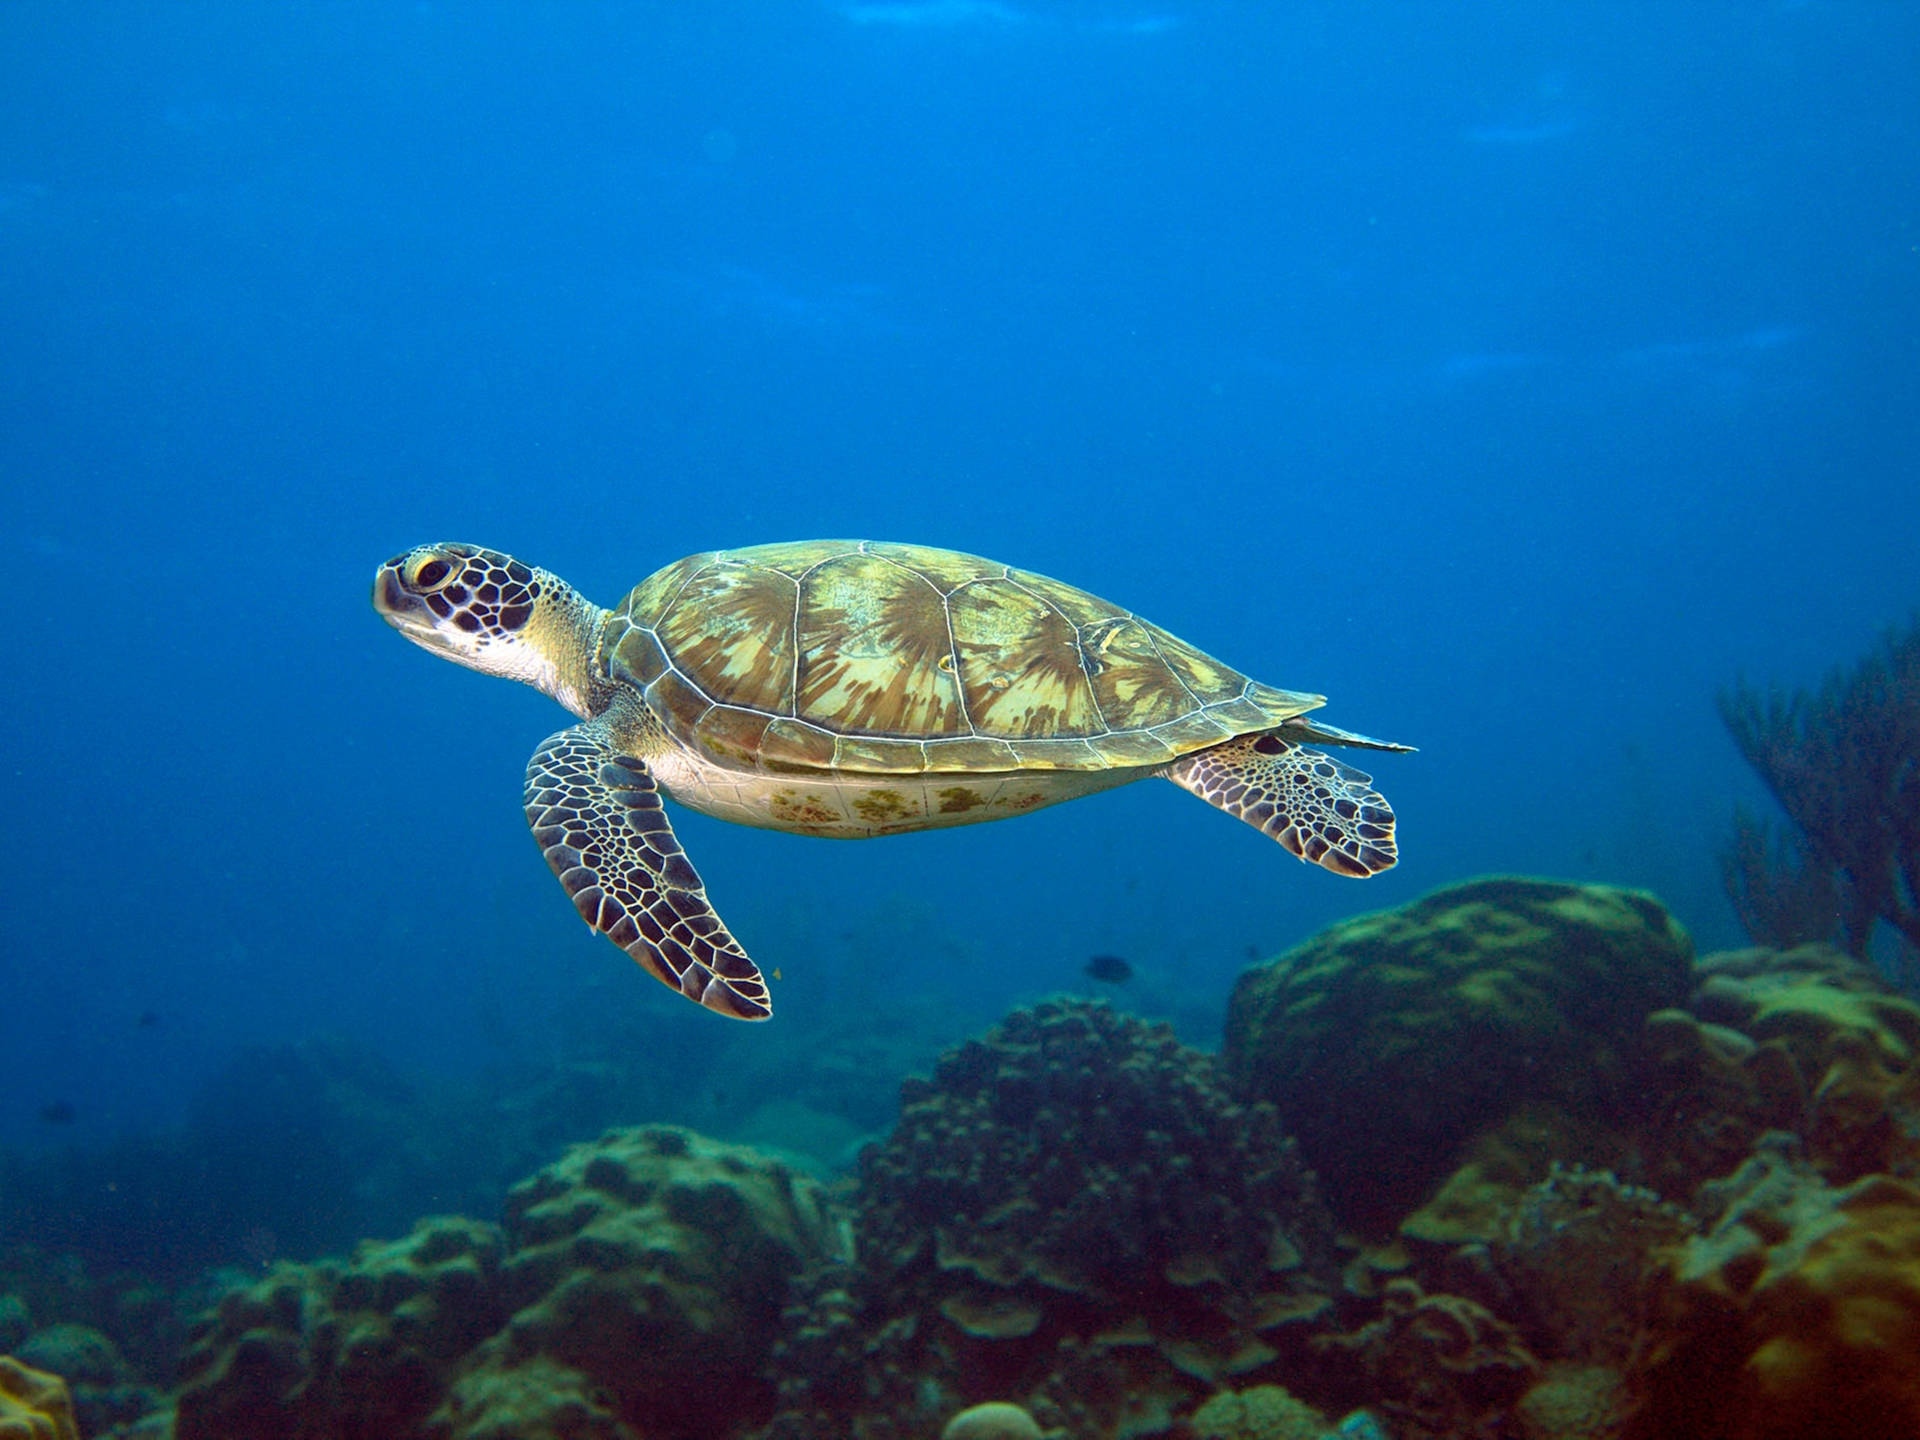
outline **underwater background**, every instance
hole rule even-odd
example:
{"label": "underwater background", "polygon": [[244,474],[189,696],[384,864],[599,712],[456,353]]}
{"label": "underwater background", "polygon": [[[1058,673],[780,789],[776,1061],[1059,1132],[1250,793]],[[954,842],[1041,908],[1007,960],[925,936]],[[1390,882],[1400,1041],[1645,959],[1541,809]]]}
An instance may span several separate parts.
{"label": "underwater background", "polygon": [[[898,1080],[1009,1011],[1055,993],[1100,997],[1212,1050],[1241,972],[1342,920],[1492,872],[1652,890],[1705,952],[1749,943],[1721,880],[1736,806],[1773,813],[1715,706],[1729,685],[1808,687],[1869,653],[1920,609],[1920,9],[1877,3],[1410,5],[851,0],[785,4],[54,5],[0,7],[0,546],[9,588],[0,923],[0,1143],[16,1195],[58,1172],[95,1208],[6,1207],[0,1243],[66,1247],[135,1267],[306,1259],[441,1209],[481,1213],[493,1177],[424,1162],[396,1179],[389,1142],[432,1094],[523,1106],[519,1178],[607,1124],[664,1121],[809,1153],[829,1179],[892,1123]],[[1166,785],[1140,785],[1003,824],[844,845],[731,827],[676,808],[673,823],[731,929],[776,981],[772,1027],[732,1027],[671,997],[580,924],[525,833],[518,790],[528,754],[570,718],[540,694],[434,662],[385,628],[367,603],[375,565],[417,542],[465,539],[552,569],[602,605],[684,553],[814,536],[902,540],[974,552],[1084,586],[1271,684],[1328,694],[1330,722],[1420,748],[1359,758],[1399,814],[1401,865],[1365,883],[1330,877]],[[834,1067],[890,1077],[837,1115],[789,1108]],[[342,1139],[327,1086],[390,1118]],[[1124,957],[1123,983],[1087,973],[1092,956]]]}

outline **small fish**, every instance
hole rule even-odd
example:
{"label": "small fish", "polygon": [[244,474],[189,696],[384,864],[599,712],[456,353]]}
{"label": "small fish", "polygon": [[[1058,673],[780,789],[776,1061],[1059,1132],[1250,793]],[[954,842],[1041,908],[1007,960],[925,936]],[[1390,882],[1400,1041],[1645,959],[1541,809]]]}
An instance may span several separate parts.
{"label": "small fish", "polygon": [[75,1107],[67,1100],[57,1100],[44,1105],[39,1109],[39,1119],[46,1124],[66,1125],[74,1123],[77,1113]]}
{"label": "small fish", "polygon": [[161,1018],[158,1012],[152,1009],[145,1009],[137,1017],[136,1024],[138,1028],[149,1029],[158,1027],[161,1023]]}
{"label": "small fish", "polygon": [[1116,985],[1125,983],[1132,978],[1134,971],[1130,963],[1123,958],[1113,954],[1096,954],[1088,959],[1082,972],[1096,982]]}

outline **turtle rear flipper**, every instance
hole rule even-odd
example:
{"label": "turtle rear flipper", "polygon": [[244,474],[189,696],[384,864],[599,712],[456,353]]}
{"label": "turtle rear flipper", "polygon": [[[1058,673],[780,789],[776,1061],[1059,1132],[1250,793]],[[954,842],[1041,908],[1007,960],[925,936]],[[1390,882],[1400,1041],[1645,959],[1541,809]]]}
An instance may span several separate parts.
{"label": "turtle rear flipper", "polygon": [[653,777],[642,760],[618,752],[603,721],[594,720],[557,733],[541,745],[528,764],[525,786],[525,814],[549,864],[586,922],[609,937],[661,982],[717,1013],[746,1021],[771,1017],[770,995],[761,973],[713,911],[701,881],[673,833]]}
{"label": "turtle rear flipper", "polygon": [[1175,783],[1276,839],[1294,855],[1341,875],[1364,878],[1396,865],[1395,817],[1386,800],[1372,788],[1370,776],[1323,753],[1268,733],[1243,736],[1175,760],[1164,772]]}

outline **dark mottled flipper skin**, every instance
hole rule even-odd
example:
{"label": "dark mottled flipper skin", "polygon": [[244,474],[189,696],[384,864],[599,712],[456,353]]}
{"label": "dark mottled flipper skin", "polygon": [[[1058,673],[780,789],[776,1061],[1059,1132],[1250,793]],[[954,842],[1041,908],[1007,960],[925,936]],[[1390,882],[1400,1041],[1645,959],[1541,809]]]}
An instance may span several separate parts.
{"label": "dark mottled flipper skin", "polygon": [[[1296,856],[1341,875],[1366,878],[1398,863],[1394,814],[1385,799],[1371,787],[1371,776],[1271,732],[1241,737],[1179,759],[1165,772],[1174,782],[1275,839]],[[1374,748],[1405,749],[1375,741]]]}
{"label": "dark mottled flipper skin", "polygon": [[771,1016],[770,996],[762,975],[711,908],[702,883],[674,835],[652,776],[641,760],[618,753],[601,721],[591,721],[553,735],[533,754],[525,778],[526,817],[549,864],[586,922],[613,940],[662,983],[719,1014],[745,1020],[765,1020]]}

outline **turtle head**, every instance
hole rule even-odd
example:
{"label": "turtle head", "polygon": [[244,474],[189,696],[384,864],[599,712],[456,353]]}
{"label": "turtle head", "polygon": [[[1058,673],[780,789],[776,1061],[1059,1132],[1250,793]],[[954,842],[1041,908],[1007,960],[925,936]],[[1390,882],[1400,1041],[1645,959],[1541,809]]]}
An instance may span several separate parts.
{"label": "turtle head", "polygon": [[584,718],[593,714],[593,676],[600,629],[607,615],[558,577],[499,552],[465,544],[446,543],[418,546],[385,562],[377,572],[371,596],[375,610],[413,643],[468,668],[532,684]]}

